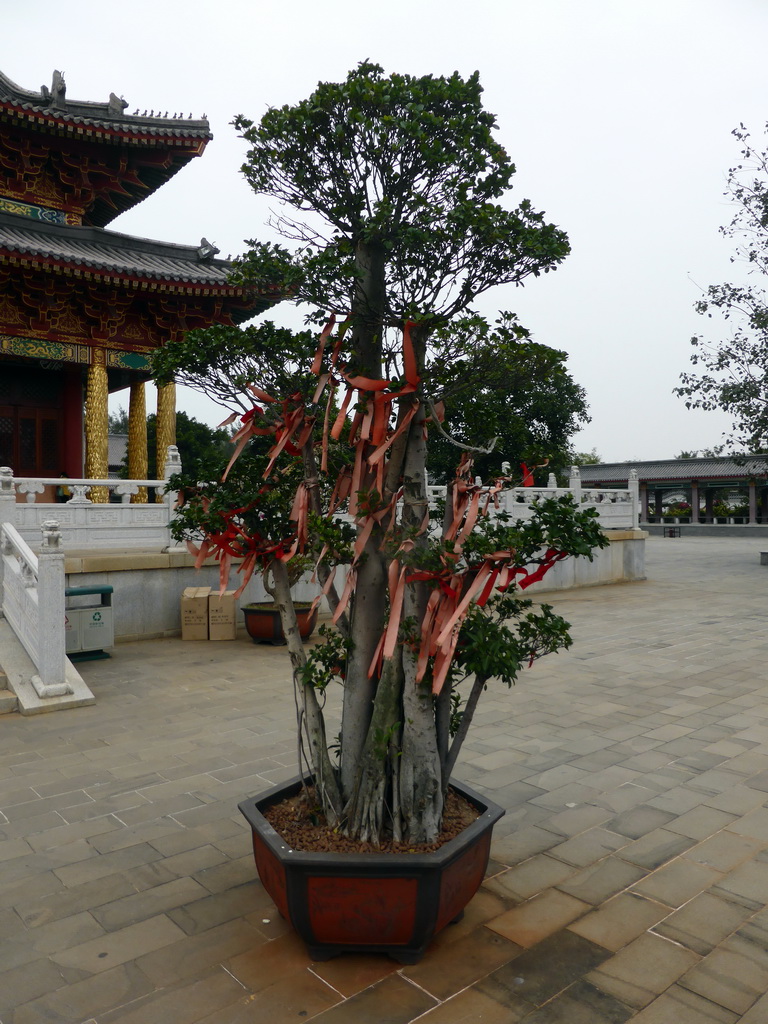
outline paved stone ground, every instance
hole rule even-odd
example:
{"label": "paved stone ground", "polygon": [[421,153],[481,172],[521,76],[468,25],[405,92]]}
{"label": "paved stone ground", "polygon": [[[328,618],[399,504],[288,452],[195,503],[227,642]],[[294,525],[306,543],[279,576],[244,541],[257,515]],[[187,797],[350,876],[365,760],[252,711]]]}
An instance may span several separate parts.
{"label": "paved stone ground", "polygon": [[537,664],[512,690],[490,688],[457,774],[508,808],[496,831],[488,877],[462,922],[442,932],[420,964],[403,968],[384,957],[345,956],[313,964],[255,879],[248,829],[236,810],[237,801],[295,772],[292,712],[283,652],[242,642],[199,645],[170,640],[120,645],[111,661],[80,666],[98,699],[97,706],[30,718],[0,717],[0,1021],[4,1024],[237,1024],[249,1022],[484,1024],[723,1024],[768,1022],[768,658],[765,597],[768,569],[759,565],[760,540],[690,538],[649,540],[646,582],[554,594],[548,600],[573,623],[574,647]]}

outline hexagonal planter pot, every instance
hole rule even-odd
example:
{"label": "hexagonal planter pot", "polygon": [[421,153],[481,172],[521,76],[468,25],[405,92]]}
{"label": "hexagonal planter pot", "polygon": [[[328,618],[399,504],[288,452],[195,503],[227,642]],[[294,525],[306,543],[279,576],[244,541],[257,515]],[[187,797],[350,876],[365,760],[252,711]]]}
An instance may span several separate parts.
{"label": "hexagonal planter pot", "polygon": [[[254,643],[267,642],[276,645],[286,644],[279,611],[272,602],[246,604],[242,608],[246,630]],[[312,608],[311,603],[295,603],[295,607],[301,639],[305,641],[309,638],[314,630],[318,616],[318,608]]]}
{"label": "hexagonal planter pot", "polygon": [[292,850],[260,811],[300,791],[299,777],[238,805],[252,828],[254,855],[259,878],[282,916],[290,922],[306,944],[313,959],[322,961],[343,952],[386,953],[401,963],[417,963],[434,936],[448,924],[459,919],[481,883],[488,863],[493,825],[505,814],[502,808],[463,784],[453,783],[453,789],[480,810],[480,816],[460,834],[432,853],[319,853]]}

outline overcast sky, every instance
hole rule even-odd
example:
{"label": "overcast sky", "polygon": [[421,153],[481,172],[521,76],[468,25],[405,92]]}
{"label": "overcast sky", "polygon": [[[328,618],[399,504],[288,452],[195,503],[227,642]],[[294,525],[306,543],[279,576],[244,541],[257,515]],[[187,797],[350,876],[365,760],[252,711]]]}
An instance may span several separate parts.
{"label": "overcast sky", "polygon": [[[717,444],[729,421],[719,413],[690,413],[671,392],[689,363],[690,336],[708,326],[692,309],[702,287],[731,278],[730,245],[717,231],[732,215],[723,193],[727,168],[738,160],[738,145],[729,133],[742,121],[759,137],[768,118],[768,3],[764,0],[416,0],[363,4],[356,0],[283,0],[282,4],[260,0],[133,0],[122,5],[73,0],[51,6],[4,2],[1,69],[24,89],[50,85],[54,67],[64,73],[70,98],[106,101],[111,90],[126,98],[129,110],[208,115],[214,136],[205,153],[150,198],[112,223],[114,230],[180,243],[197,243],[203,234],[226,255],[240,253],[245,238],[270,238],[268,202],[253,195],[238,173],[246,149],[229,122],[238,112],[257,120],[267,108],[305,99],[319,80],[340,81],[359,60],[374,59],[388,70],[414,74],[480,73],[486,107],[498,116],[498,136],[518,168],[512,200],[527,198],[569,234],[573,252],[561,269],[517,289],[508,286],[488,292],[479,307],[491,319],[499,309],[516,310],[537,341],[568,352],[570,373],[587,391],[593,421],[574,440],[579,451],[595,448],[605,461],[663,458]],[[217,423],[217,410],[187,392],[178,407],[209,423]],[[280,306],[272,318],[298,327],[301,316]]]}

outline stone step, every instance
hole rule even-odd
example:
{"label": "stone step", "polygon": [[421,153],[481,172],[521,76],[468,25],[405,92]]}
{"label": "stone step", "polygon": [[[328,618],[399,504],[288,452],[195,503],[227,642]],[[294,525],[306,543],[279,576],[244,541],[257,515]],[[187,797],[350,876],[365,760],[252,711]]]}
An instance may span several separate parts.
{"label": "stone step", "polygon": [[88,705],[95,703],[95,698],[69,660],[65,660],[65,678],[67,693],[60,696],[49,696],[41,697],[32,681],[37,672],[36,668],[5,618],[0,617],[0,655],[2,659],[0,690],[7,688],[11,697],[15,695],[16,707],[8,706],[7,711],[16,710],[23,716]]}
{"label": "stone step", "polygon": [[0,715],[15,712],[18,708],[18,703],[16,695],[8,688],[7,677],[0,668]]}
{"label": "stone step", "polygon": [[0,668],[0,715],[8,715],[12,712],[18,710],[18,701],[15,694],[8,685],[8,678]]}

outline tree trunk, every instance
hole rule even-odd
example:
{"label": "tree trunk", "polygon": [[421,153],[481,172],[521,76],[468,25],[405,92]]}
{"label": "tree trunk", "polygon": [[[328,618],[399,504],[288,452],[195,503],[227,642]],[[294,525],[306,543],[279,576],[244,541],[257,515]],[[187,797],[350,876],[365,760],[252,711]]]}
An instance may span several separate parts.
{"label": "tree trunk", "polygon": [[[302,670],[306,663],[306,656],[301,639],[291,594],[287,568],[284,562],[275,559],[269,564],[274,584],[274,597],[280,614],[293,671],[294,682],[299,691],[301,699],[303,726],[309,746],[310,758],[318,793],[326,818],[331,826],[338,823],[342,809],[342,802],[333,768],[328,753],[323,715],[313,686],[302,681]],[[300,773],[303,767],[299,764]]]}
{"label": "tree trunk", "polygon": [[[369,678],[368,671],[385,623],[387,576],[380,551],[381,531],[375,527],[366,545],[360,565],[350,618],[350,633],[353,642],[348,660],[343,699],[341,754],[341,787],[346,799],[352,793],[358,776],[360,759],[371,718],[376,690],[376,680]],[[355,261],[357,275],[353,299],[350,367],[353,371],[377,379],[381,377],[381,353],[385,291],[385,252],[382,246],[359,241],[356,248]],[[366,477],[361,482],[362,488],[368,488],[373,481]]]}
{"label": "tree trunk", "polygon": [[350,366],[353,371],[369,377],[379,378],[381,374],[382,335],[386,292],[386,258],[383,246],[373,243],[358,241],[355,253],[355,265],[356,277],[352,303],[352,340],[350,356]]}
{"label": "tree trunk", "polygon": [[360,759],[373,710],[377,681],[367,674],[384,627],[386,612],[387,577],[378,547],[379,531],[374,530],[364,552],[362,563],[358,570],[357,586],[353,598],[350,624],[352,648],[349,654],[343,696],[341,758],[341,788],[346,799],[353,791],[360,768]]}
{"label": "tree trunk", "polygon": [[450,673],[439,695],[434,699],[435,709],[435,721],[437,748],[441,766],[441,774],[443,781],[443,792],[447,790],[448,770],[448,763],[450,744],[450,728],[452,708],[452,697],[453,689],[450,683]]}
{"label": "tree trunk", "polygon": [[[385,820],[388,797],[391,793],[392,763],[396,761],[399,750],[399,736],[401,701],[403,682],[402,660],[398,650],[394,657],[385,662],[377,690],[370,726],[358,764],[358,774],[350,800],[345,808],[346,828],[347,834],[365,841],[377,843]],[[400,824],[393,812],[393,832],[398,836],[401,831]]]}
{"label": "tree trunk", "polygon": [[487,677],[475,676],[470,695],[464,708],[460,724],[443,764],[443,795],[447,790],[449,780],[462,745],[470,727],[480,697],[487,683]]}
{"label": "tree trunk", "polygon": [[[403,688],[403,734],[400,770],[400,801],[406,836],[410,842],[432,842],[440,831],[443,806],[443,791],[439,753],[437,747],[433,701],[430,688],[427,682],[416,683],[416,655],[407,647],[403,652],[404,683]],[[409,585],[403,608],[404,616],[423,615],[424,603],[417,591],[418,585]]]}
{"label": "tree trunk", "polygon": [[[450,682],[450,672],[448,678],[435,702],[437,744],[440,759],[443,783],[443,795],[446,793],[450,776],[449,760],[450,740],[450,724],[452,709],[452,700],[453,688]],[[451,478],[447,483],[445,505],[442,527],[442,534],[444,539],[451,526],[454,518],[453,507],[453,497],[456,480]]]}
{"label": "tree trunk", "polygon": [[[441,770],[435,723],[434,704],[429,684],[416,682],[417,653],[409,647],[403,647],[403,735],[400,771],[400,801],[407,837],[412,842],[431,842],[437,837],[441,826],[443,802]],[[406,531],[420,529],[428,508],[426,488],[426,442],[424,436],[425,411],[422,403],[411,425],[404,468],[403,525]],[[424,583],[411,583],[406,585],[402,614],[404,619],[413,619],[420,626],[424,617],[428,593]],[[416,543],[426,543],[423,533]]]}

